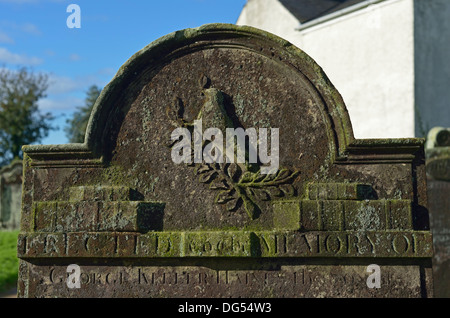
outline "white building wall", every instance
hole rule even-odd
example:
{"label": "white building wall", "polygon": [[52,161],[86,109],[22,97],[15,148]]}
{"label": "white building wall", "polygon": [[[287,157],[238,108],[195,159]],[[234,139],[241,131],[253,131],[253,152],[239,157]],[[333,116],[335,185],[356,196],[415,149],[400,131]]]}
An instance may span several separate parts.
{"label": "white building wall", "polygon": [[[263,2],[268,6],[271,1],[273,8],[281,4],[276,0],[250,0],[244,10],[252,10],[252,14],[243,12],[237,23],[249,25],[274,33],[286,39],[306,52],[319,64],[342,95],[348,109],[356,138],[397,138],[414,136],[414,15],[414,0],[387,0],[363,9],[300,31],[294,31],[298,24],[291,21],[280,14],[276,10],[266,11],[260,17],[255,10],[255,2]],[[284,21],[285,27],[278,27],[279,21]]]}
{"label": "white building wall", "polygon": [[416,96],[416,135],[423,136],[432,128],[437,126],[444,127],[450,127],[450,0],[415,0],[415,60],[416,80],[415,84]]}
{"label": "white building wall", "polygon": [[295,30],[300,24],[298,20],[277,0],[248,0],[239,17],[236,24],[253,26],[266,31],[270,32],[290,41],[293,43],[290,39],[295,39],[299,32]]}

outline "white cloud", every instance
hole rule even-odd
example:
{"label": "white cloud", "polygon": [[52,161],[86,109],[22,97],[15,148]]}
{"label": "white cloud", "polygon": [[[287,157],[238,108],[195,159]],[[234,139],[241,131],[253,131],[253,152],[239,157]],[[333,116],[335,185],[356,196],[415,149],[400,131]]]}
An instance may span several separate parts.
{"label": "white cloud", "polygon": [[95,73],[85,75],[72,78],[73,77],[64,76],[53,74],[49,74],[49,87],[47,91],[48,95],[65,95],[75,93],[80,93],[84,95],[87,91],[90,86],[95,84],[99,87],[103,87],[107,84],[109,79],[104,79],[104,76],[100,75],[100,71]]}
{"label": "white cloud", "polygon": [[37,103],[39,103],[39,107],[42,112],[51,112],[64,110],[75,111],[77,106],[81,106],[84,105],[84,100],[81,98],[70,96],[64,96],[66,97],[52,98],[48,98],[42,99]]}
{"label": "white cloud", "polygon": [[101,69],[96,73],[102,76],[110,76],[111,78],[116,74],[117,70],[111,67],[106,67]]}
{"label": "white cloud", "polygon": [[22,54],[18,54],[10,52],[10,51],[5,48],[0,48],[0,62],[9,64],[18,65],[37,65],[42,63],[43,61],[42,59],[35,57],[30,57]]}
{"label": "white cloud", "polygon": [[[63,112],[67,112],[69,113],[75,111],[77,106],[83,106],[85,102],[86,93],[91,85],[96,85],[102,89],[107,83],[107,81],[102,74],[112,72],[111,68],[105,68],[93,73],[72,78],[67,76],[59,75],[52,73],[48,73],[48,88],[46,91],[47,97],[39,100],[39,107],[41,111],[54,113]],[[2,59],[2,48],[0,48],[0,69],[2,69],[1,63]],[[21,59],[14,56],[17,61]],[[14,70],[8,67],[7,69],[14,71]]]}
{"label": "white cloud", "polygon": [[77,54],[74,53],[70,55],[69,58],[70,61],[78,61],[82,58]]}
{"label": "white cloud", "polygon": [[18,25],[19,29],[26,33],[28,33],[34,35],[42,35],[42,33],[37,26],[31,23],[24,23],[26,24]]}
{"label": "white cloud", "polygon": [[100,79],[98,75],[94,74],[87,75],[74,78],[52,74],[49,74],[49,86],[47,90],[47,98],[40,101],[40,106],[42,110],[54,112],[55,111],[73,111],[77,108],[75,107],[84,105],[84,98],[89,87],[94,84],[100,87],[102,87],[106,84]]}
{"label": "white cloud", "polygon": [[[1,21],[2,28],[17,32],[18,31],[24,33],[30,34],[31,35],[38,36],[42,35],[42,33],[38,27],[34,24],[32,23],[23,23],[19,24],[15,22],[4,20],[5,21]],[[0,4],[1,2],[3,0],[0,0]]]}
{"label": "white cloud", "polygon": [[47,91],[48,94],[67,94],[82,89],[86,86],[86,82],[82,80],[76,80],[69,77],[50,74],[49,79],[49,87]]}
{"label": "white cloud", "polygon": [[54,57],[56,54],[53,50],[47,49],[48,50],[44,50],[46,51],[44,52],[46,56],[50,57]]}
{"label": "white cloud", "polygon": [[1,31],[0,32],[0,43],[14,44],[14,40],[11,38],[5,33]]}
{"label": "white cloud", "polygon": [[[107,83],[107,82],[101,74],[104,73],[108,73],[113,70],[109,68],[105,68],[93,73],[73,78],[67,76],[52,74],[54,73],[48,73],[48,88],[46,91],[47,97],[38,101],[39,107],[42,112],[49,112],[53,114],[57,114],[63,112],[69,114],[76,110],[78,106],[83,106],[85,102],[86,93],[91,85],[96,85],[102,89]],[[2,56],[2,48],[0,48],[0,70],[5,68],[1,66]],[[13,71],[18,71],[6,66],[6,69]],[[15,59],[19,60],[20,59],[14,56]]]}

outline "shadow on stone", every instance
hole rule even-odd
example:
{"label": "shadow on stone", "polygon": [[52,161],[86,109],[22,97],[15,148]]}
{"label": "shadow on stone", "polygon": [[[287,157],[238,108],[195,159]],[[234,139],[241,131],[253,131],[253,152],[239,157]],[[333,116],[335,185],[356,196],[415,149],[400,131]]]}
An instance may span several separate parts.
{"label": "shadow on stone", "polygon": [[150,203],[142,202],[137,209],[137,223],[141,233],[145,233],[151,231],[163,231],[163,223],[164,211],[165,203]]}

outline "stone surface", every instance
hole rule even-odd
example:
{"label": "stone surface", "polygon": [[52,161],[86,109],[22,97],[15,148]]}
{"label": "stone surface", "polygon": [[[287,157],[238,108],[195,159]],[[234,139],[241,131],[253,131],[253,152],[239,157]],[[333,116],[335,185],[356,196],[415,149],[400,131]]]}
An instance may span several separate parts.
{"label": "stone surface", "polygon": [[14,230],[18,230],[20,225],[21,202],[22,188],[22,160],[15,160],[8,165],[1,168],[0,171],[0,229]]}
{"label": "stone surface", "polygon": [[433,265],[433,271],[435,279],[435,296],[450,298],[450,129],[440,127],[436,127],[429,131],[426,147],[426,162],[428,181],[427,185],[431,228],[433,235],[434,250]]}
{"label": "stone surface", "polygon": [[[431,263],[433,248],[428,219],[423,139],[358,140],[354,138],[348,114],[341,97],[318,65],[302,51],[284,40],[256,29],[231,25],[214,24],[172,33],[145,47],[126,62],[102,92],[91,115],[85,142],[81,144],[24,147],[24,186],[21,228],[18,244],[18,254],[20,258],[19,297],[415,297],[432,297]],[[205,128],[279,128],[279,170],[269,175],[263,174],[262,157],[255,163],[173,163],[171,155],[176,143],[170,137],[175,128],[184,128],[195,133],[194,120],[200,120]],[[71,289],[64,283],[68,264],[79,264],[81,271],[81,289]],[[370,289],[366,283],[370,263],[380,265],[381,289]],[[212,145],[204,141],[201,148]]]}
{"label": "stone surface", "polygon": [[[57,295],[61,297],[187,297],[233,297],[237,295],[248,298],[314,297],[386,297],[382,289],[369,289],[366,284],[367,276],[365,272],[367,266],[357,265],[307,265],[283,261],[274,262],[270,260],[261,265],[257,266],[255,262],[229,261],[230,269],[221,267],[217,263],[206,261],[200,266],[183,262],[167,263],[163,266],[143,263],[132,266],[117,264],[113,266],[100,263],[93,265],[82,266],[83,272],[80,277],[82,288],[70,290],[66,287],[66,266],[42,266],[29,268],[31,278],[27,283],[37,295]],[[422,288],[420,266],[415,265],[399,266],[385,265],[383,271],[381,285],[388,289],[391,297],[403,297],[409,295],[416,297],[427,296]]]}

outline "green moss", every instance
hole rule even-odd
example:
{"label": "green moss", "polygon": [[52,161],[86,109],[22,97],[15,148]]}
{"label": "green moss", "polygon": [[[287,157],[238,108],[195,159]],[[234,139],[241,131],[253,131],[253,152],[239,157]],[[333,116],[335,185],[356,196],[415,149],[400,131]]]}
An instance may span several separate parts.
{"label": "green moss", "polygon": [[131,188],[132,182],[132,181],[127,173],[121,166],[117,165],[111,165],[103,169],[100,179],[98,183],[101,184],[109,184],[117,186],[130,186]]}
{"label": "green moss", "polygon": [[184,256],[198,256],[233,257],[242,257],[251,256],[251,243],[250,234],[252,233],[242,231],[230,232],[211,232],[189,232],[183,233],[184,239]]}
{"label": "green moss", "polygon": [[154,192],[155,186],[158,182],[159,181],[159,177],[154,177],[156,178],[151,178],[154,180],[149,184],[149,188],[150,192]]}
{"label": "green moss", "polygon": [[279,201],[273,203],[274,223],[274,228],[282,230],[300,230],[300,202],[297,200],[293,201]]}
{"label": "green moss", "polygon": [[17,247],[18,231],[5,231],[0,233],[0,293],[8,289],[13,287],[16,283],[18,278],[18,273],[19,261],[17,257]]}

